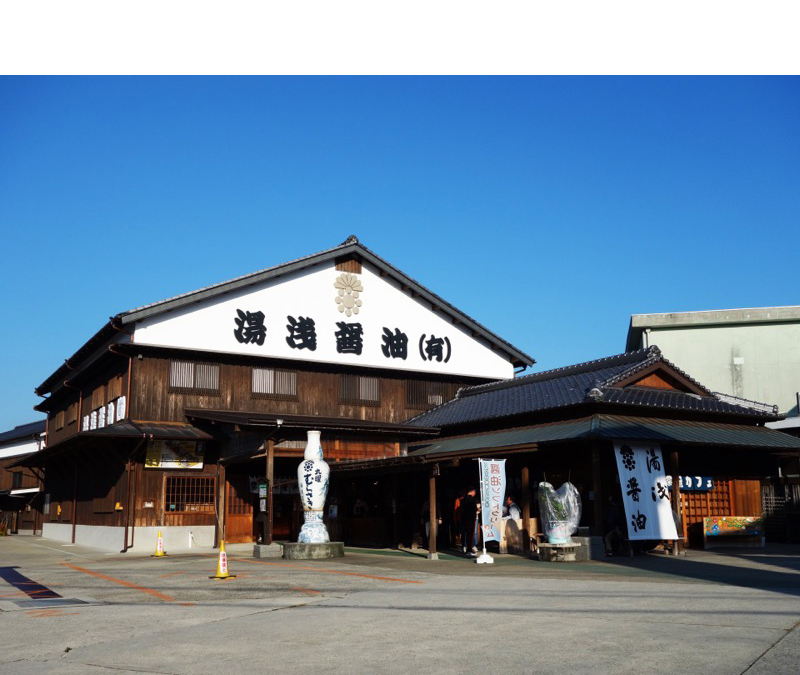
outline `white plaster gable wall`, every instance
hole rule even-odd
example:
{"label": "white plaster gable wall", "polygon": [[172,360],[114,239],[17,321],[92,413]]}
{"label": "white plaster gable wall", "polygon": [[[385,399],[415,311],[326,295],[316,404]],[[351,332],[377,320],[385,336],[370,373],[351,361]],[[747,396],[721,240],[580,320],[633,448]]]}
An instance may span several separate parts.
{"label": "white plaster gable wall", "polygon": [[[412,297],[391,279],[380,277],[379,273],[365,263],[358,277],[364,287],[359,296],[362,303],[358,313],[349,317],[338,311],[334,282],[341,274],[332,260],[304,270],[137,322],[134,335],[134,343],[278,358],[499,379],[513,378],[513,366],[509,360],[463,329],[452,324],[448,317],[431,310],[429,304]],[[264,312],[267,334],[263,345],[239,343],[234,336],[237,309],[247,312]],[[316,324],[317,346],[316,351],[293,349],[287,344],[287,316],[313,318]],[[361,355],[338,353],[336,347],[337,322],[361,323],[363,328],[363,350]],[[451,353],[449,362],[425,361],[420,354],[419,339],[424,334],[428,340],[432,336],[450,339]],[[386,358],[382,351],[384,326],[392,331],[398,328],[408,336],[408,358]]]}
{"label": "white plaster gable wall", "polygon": [[40,446],[36,440],[26,439],[0,447],[0,458],[12,457],[38,451]]}

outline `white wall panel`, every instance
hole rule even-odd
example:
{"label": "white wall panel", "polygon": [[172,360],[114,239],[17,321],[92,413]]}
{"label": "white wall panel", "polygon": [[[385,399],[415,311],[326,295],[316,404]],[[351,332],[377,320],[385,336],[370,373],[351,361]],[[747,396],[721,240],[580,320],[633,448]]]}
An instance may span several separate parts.
{"label": "white wall panel", "polygon": [[[334,283],[341,274],[330,261],[302,271],[141,321],[136,324],[134,342],[142,344],[311,361],[501,379],[513,377],[513,366],[509,360],[466,331],[452,324],[449,318],[432,310],[428,304],[401,290],[397,284],[366,265],[358,277],[363,288],[358,298],[361,302],[358,313],[348,317],[340,311]],[[264,312],[267,331],[263,344],[241,343],[235,338],[237,312]],[[316,350],[294,349],[287,344],[287,316],[312,318],[315,323],[317,342]],[[337,322],[360,323],[363,329],[362,354],[338,353],[336,336]],[[407,359],[387,358],[382,351],[384,326],[394,332],[396,328],[408,336]],[[449,361],[427,360],[421,355],[419,341],[424,334],[423,345],[434,336],[440,339],[449,338]]]}
{"label": "white wall panel", "polygon": [[37,440],[25,439],[0,447],[0,458],[12,457],[38,451],[39,447]]}

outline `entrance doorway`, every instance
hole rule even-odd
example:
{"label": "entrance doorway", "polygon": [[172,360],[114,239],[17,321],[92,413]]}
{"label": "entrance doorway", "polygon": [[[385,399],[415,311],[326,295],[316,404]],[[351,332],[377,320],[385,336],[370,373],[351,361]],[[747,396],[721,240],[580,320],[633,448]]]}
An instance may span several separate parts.
{"label": "entrance doorway", "polygon": [[249,477],[245,475],[232,475],[228,477],[226,498],[225,502],[226,506],[225,534],[227,543],[253,543],[254,539],[253,532],[253,516],[254,506],[257,495],[251,492]]}

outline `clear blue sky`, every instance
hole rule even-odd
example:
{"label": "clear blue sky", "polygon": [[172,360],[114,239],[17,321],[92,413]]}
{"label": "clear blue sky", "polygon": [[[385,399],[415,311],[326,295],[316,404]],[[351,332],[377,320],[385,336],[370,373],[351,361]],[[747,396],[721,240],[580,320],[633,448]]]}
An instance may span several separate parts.
{"label": "clear blue sky", "polygon": [[800,226],[800,81],[796,78],[582,78],[578,77],[464,78],[4,78],[0,78],[0,218],[3,228],[0,431],[36,419],[34,389],[115,313],[331,247],[354,233],[368,247],[536,359],[537,371],[622,352],[631,313],[800,304]]}

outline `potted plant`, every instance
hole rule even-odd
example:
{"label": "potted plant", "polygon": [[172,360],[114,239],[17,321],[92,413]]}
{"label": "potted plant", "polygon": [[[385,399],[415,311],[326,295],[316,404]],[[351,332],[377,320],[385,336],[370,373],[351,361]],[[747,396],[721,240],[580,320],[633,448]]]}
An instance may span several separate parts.
{"label": "potted plant", "polygon": [[571,542],[571,534],[575,531],[580,515],[580,499],[576,488],[570,483],[566,481],[557,491],[547,482],[540,482],[538,490],[540,510],[544,531],[549,544],[566,544]]}

